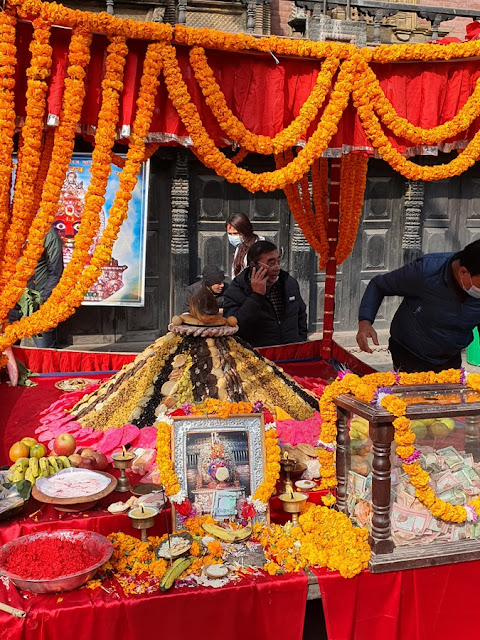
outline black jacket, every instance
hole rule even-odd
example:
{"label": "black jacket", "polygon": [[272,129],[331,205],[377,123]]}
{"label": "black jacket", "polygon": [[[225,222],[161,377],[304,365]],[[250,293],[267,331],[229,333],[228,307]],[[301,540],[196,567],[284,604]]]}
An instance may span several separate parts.
{"label": "black jacket", "polygon": [[[185,293],[182,310],[181,314],[182,313],[188,313],[190,306],[190,302],[193,296],[199,292],[205,285],[202,279],[190,285],[186,288]],[[225,292],[228,287],[228,283],[224,283],[224,287],[222,293],[218,294],[214,293],[220,310],[224,305],[224,296]]]}
{"label": "black jacket", "polygon": [[239,326],[238,335],[253,346],[257,347],[291,343],[307,340],[307,323],[306,306],[301,297],[298,282],[285,271],[280,271],[279,282],[283,287],[284,303],[284,310],[283,317],[278,321],[273,305],[268,298],[252,291],[250,283],[250,269],[246,269],[233,280],[225,294],[224,311],[225,318],[232,315],[237,318]]}

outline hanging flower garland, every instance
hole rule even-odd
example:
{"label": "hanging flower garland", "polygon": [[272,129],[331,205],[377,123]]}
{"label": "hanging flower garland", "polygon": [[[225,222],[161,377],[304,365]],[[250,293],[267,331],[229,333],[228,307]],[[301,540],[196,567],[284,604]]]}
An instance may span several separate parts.
{"label": "hanging flower garland", "polygon": [[17,339],[26,335],[32,335],[46,329],[42,327],[54,326],[71,315],[81,303],[85,294],[99,276],[103,267],[110,261],[112,249],[121,226],[126,217],[132,192],[136,185],[138,173],[145,154],[145,142],[150,126],[154,108],[155,97],[159,81],[158,77],[161,70],[162,62],[159,43],[151,43],[147,49],[137,106],[137,111],[130,142],[126,165],[119,177],[119,187],[116,193],[114,202],[110,210],[106,228],[88,266],[80,277],[75,288],[68,292],[64,300],[56,301],[55,305],[51,302],[53,295],[33,314],[6,328],[3,340],[0,340],[0,351]]}
{"label": "hanging flower garland", "polygon": [[[91,35],[76,29],[72,33],[69,49],[69,64],[67,71],[60,122],[55,132],[54,148],[39,210],[30,227],[28,237],[28,243],[16,267],[15,273],[5,287],[0,298],[0,317],[4,317],[20,297],[30,276],[33,272],[43,250],[44,239],[58,208],[58,200],[73,149],[76,126],[80,117],[85,91],[84,81],[85,77],[85,70],[90,58],[90,49]],[[17,338],[15,326],[34,317],[33,315],[5,328],[4,333],[0,340],[0,352],[15,342]],[[33,335],[40,332],[36,330],[27,335]],[[46,330],[48,325],[40,330]]]}
{"label": "hanging flower garland", "polygon": [[367,173],[368,157],[360,153],[342,155],[340,195],[340,214],[339,237],[336,252],[336,260],[338,265],[342,264],[351,253],[354,246],[361,217],[364,199]]}
{"label": "hanging flower garland", "polygon": [[474,164],[480,157],[480,129],[475,135],[461,154],[448,163],[431,167],[427,166],[420,166],[404,158],[388,139],[383,131],[380,123],[374,111],[368,88],[363,86],[363,76],[359,74],[356,79],[353,94],[353,102],[365,132],[375,148],[377,148],[383,159],[391,165],[393,169],[409,179],[414,180],[432,181],[449,178],[462,173]]}
{"label": "hanging flower garland", "polygon": [[422,145],[432,145],[456,136],[463,131],[467,130],[473,122],[480,114],[480,77],[476,81],[474,90],[460,110],[451,120],[435,127],[427,129],[412,125],[407,119],[400,117],[391,103],[386,97],[378,79],[372,69],[365,63],[362,70],[363,86],[369,93],[372,105],[377,115],[385,126],[391,130],[398,137],[405,138],[415,144]]}
{"label": "hanging flower garland", "polygon": [[[27,73],[26,107],[25,122],[21,132],[22,142],[22,153],[16,168],[16,179],[10,224],[5,236],[5,250],[0,267],[0,292],[13,275],[32,221],[36,213],[33,209],[34,186],[41,159],[44,118],[46,109],[47,81],[50,74],[52,49],[49,43],[51,30],[51,25],[40,16],[33,21],[33,36],[30,44],[31,60]],[[0,321],[5,319],[4,306],[0,314]],[[6,308],[6,312],[16,304],[16,298],[11,305]]]}
{"label": "hanging flower garland", "polygon": [[0,179],[0,264],[2,259],[6,232],[10,219],[10,190],[11,186],[13,142],[15,127],[14,93],[15,83],[16,48],[15,44],[16,32],[16,17],[4,10],[0,15],[0,41],[2,45],[0,49]]}
{"label": "hanging flower garland", "polygon": [[[188,515],[192,509],[187,497],[186,491],[181,488],[174,466],[171,453],[171,437],[174,420],[169,416],[163,416],[159,421],[157,428],[157,464],[160,474],[161,481],[165,488],[166,494],[182,515]],[[247,503],[251,505],[250,518],[256,513],[264,513],[267,508],[269,499],[273,494],[280,472],[280,459],[281,455],[275,423],[265,424],[265,444],[266,464],[264,472],[264,479],[254,494],[247,499]],[[231,403],[214,399],[206,399],[203,403],[186,407],[186,415],[201,415],[218,417],[225,419],[231,415],[256,412],[257,408],[249,403]],[[183,409],[181,414],[185,415]]]}
{"label": "hanging flower garland", "polygon": [[[143,163],[144,162],[148,161],[160,147],[160,143],[150,144],[146,145],[144,157]],[[119,168],[124,168],[126,162],[126,158],[117,154],[112,151],[110,160],[112,164]]]}
{"label": "hanging flower garland", "polygon": [[[375,400],[396,417],[393,423],[395,431],[396,452],[402,462],[402,468],[409,476],[411,484],[416,488],[415,496],[436,516],[446,522],[462,523],[467,520],[476,521],[480,513],[480,498],[472,499],[466,506],[454,506],[436,497],[429,485],[430,475],[422,469],[418,461],[419,453],[414,447],[415,435],[411,429],[411,422],[406,416],[407,403],[393,394],[378,394],[379,388],[385,387],[389,388],[397,385],[458,384],[464,381],[467,386],[475,391],[480,392],[480,374],[470,374],[465,378],[464,370],[446,370],[437,374],[432,372],[407,374],[390,372],[368,375],[361,378],[353,374],[349,374],[337,380],[326,388],[320,400],[320,410],[322,417],[322,446],[333,447],[336,436],[336,425],[337,413],[334,400],[338,395],[351,393],[359,400],[369,403]],[[335,472],[334,460],[324,456],[320,457],[319,451],[319,458],[321,465],[320,471],[323,487],[323,479],[329,480]]]}
{"label": "hanging flower garland", "polygon": [[327,57],[318,74],[313,90],[300,109],[298,116],[284,129],[272,138],[251,133],[233,113],[227,104],[225,97],[216,80],[213,72],[208,64],[205,49],[195,45],[190,51],[190,63],[205,100],[219,124],[228,136],[250,152],[266,155],[277,154],[288,149],[305,137],[308,129],[317,115],[330,89],[332,81],[340,62],[337,57]]}
{"label": "hanging flower garland", "polygon": [[256,174],[237,167],[221,153],[205,129],[197,109],[192,100],[182,75],[176,56],[175,47],[165,44],[161,47],[163,51],[165,81],[170,99],[181,118],[203,163],[231,182],[239,183],[252,192],[261,190],[268,192],[297,181],[307,172],[314,159],[320,156],[328,145],[329,141],[336,131],[341,116],[347,105],[357,66],[356,56],[344,62],[338,75],[334,90],[321,118],[317,128],[293,162],[281,169],[271,172]]}

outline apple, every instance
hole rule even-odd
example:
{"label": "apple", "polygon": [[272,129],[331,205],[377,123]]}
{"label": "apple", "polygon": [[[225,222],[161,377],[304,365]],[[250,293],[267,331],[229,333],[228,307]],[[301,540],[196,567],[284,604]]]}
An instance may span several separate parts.
{"label": "apple", "polygon": [[82,460],[82,457],[78,454],[73,454],[68,457],[68,458],[70,462],[73,467],[79,467],[80,464]]}
{"label": "apple", "polygon": [[63,433],[58,435],[54,442],[53,448],[54,452],[58,455],[64,455],[68,457],[73,454],[76,448],[76,442],[74,437],[69,433]]}
{"label": "apple", "polygon": [[80,456],[81,460],[78,467],[82,469],[97,470],[97,463],[96,459],[92,456]]}
{"label": "apple", "polygon": [[106,457],[103,453],[95,451],[92,455],[91,457],[95,458],[97,465],[97,469],[101,471],[105,470],[106,469],[108,465],[108,461]]}
{"label": "apple", "polygon": [[438,421],[443,422],[451,432],[452,431],[455,429],[455,421],[451,418],[445,417],[447,418],[439,418]]}
{"label": "apple", "polygon": [[82,448],[77,451],[82,457],[88,457],[93,456],[91,455],[96,451],[91,448]]}

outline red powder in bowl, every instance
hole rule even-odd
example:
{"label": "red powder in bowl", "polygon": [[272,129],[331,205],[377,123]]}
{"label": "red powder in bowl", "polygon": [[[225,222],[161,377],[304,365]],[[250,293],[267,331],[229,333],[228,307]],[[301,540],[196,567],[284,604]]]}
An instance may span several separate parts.
{"label": "red powder in bowl", "polygon": [[27,542],[23,545],[13,548],[4,561],[3,568],[7,571],[23,579],[32,580],[49,580],[86,571],[101,559],[101,551],[88,549],[81,540],[72,540],[56,537],[44,537]]}

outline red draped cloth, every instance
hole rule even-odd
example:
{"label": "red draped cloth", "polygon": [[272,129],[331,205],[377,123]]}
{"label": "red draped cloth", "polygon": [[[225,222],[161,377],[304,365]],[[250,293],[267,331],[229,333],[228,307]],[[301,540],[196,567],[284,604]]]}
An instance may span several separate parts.
{"label": "red draped cloth", "polygon": [[327,632],[328,640],[373,640],[381,637],[387,640],[448,640],[478,637],[478,604],[477,581],[480,577],[480,560],[464,563],[378,574],[365,571],[352,579],[344,579],[337,573],[329,573],[324,569],[314,569],[319,581]]}
{"label": "red draped cloth", "polygon": [[[312,90],[322,60],[279,57],[280,65],[267,53],[224,52],[209,50],[207,54],[209,63],[232,111],[253,133],[273,136],[290,123]],[[476,60],[446,61],[371,65],[388,99],[392,102],[399,116],[407,118],[413,125],[430,128],[450,120],[458,111],[472,92],[480,73],[480,69]],[[103,36],[95,34],[92,45],[92,55],[87,74],[86,85],[87,92],[81,119],[82,130],[91,134],[97,122],[101,95],[101,85],[107,39]],[[188,143],[188,134],[169,99],[163,82],[160,82],[149,139],[167,144]],[[144,41],[128,40],[129,52],[126,63],[125,87],[122,94],[119,126],[132,125],[146,45]],[[53,58],[52,73],[49,79],[48,106],[49,113],[59,116],[64,85],[70,29],[53,28],[52,33]],[[187,47],[177,45],[177,57],[190,93],[208,132],[218,146],[225,146],[225,136],[205,102],[189,64]],[[354,148],[372,151],[371,143],[367,139],[351,104],[343,115],[337,133],[328,146],[333,149]],[[18,26],[17,49],[18,60],[15,95],[17,116],[24,117],[26,98],[26,71],[30,58],[28,46],[31,38],[32,25],[25,23]],[[453,141],[447,141],[439,147],[448,152],[456,141],[471,139],[480,124],[478,118],[470,128]],[[410,143],[389,134],[390,141],[403,152]],[[410,153],[421,152],[421,149],[409,148]]]}
{"label": "red draped cloth", "polygon": [[116,583],[108,587],[112,594],[101,589],[91,590],[84,588],[67,593],[50,595],[29,595],[25,598],[13,587],[8,590],[0,582],[0,601],[28,612],[24,619],[17,619],[0,611],[0,626],[3,640],[65,640],[65,638],[97,640],[145,640],[149,638],[169,638],[207,640],[217,637],[232,640],[301,640],[303,628],[307,589],[307,576],[303,573],[272,577],[264,576],[253,579],[245,578],[238,584],[217,589],[183,587],[164,593],[157,592],[141,595],[125,596]]}

